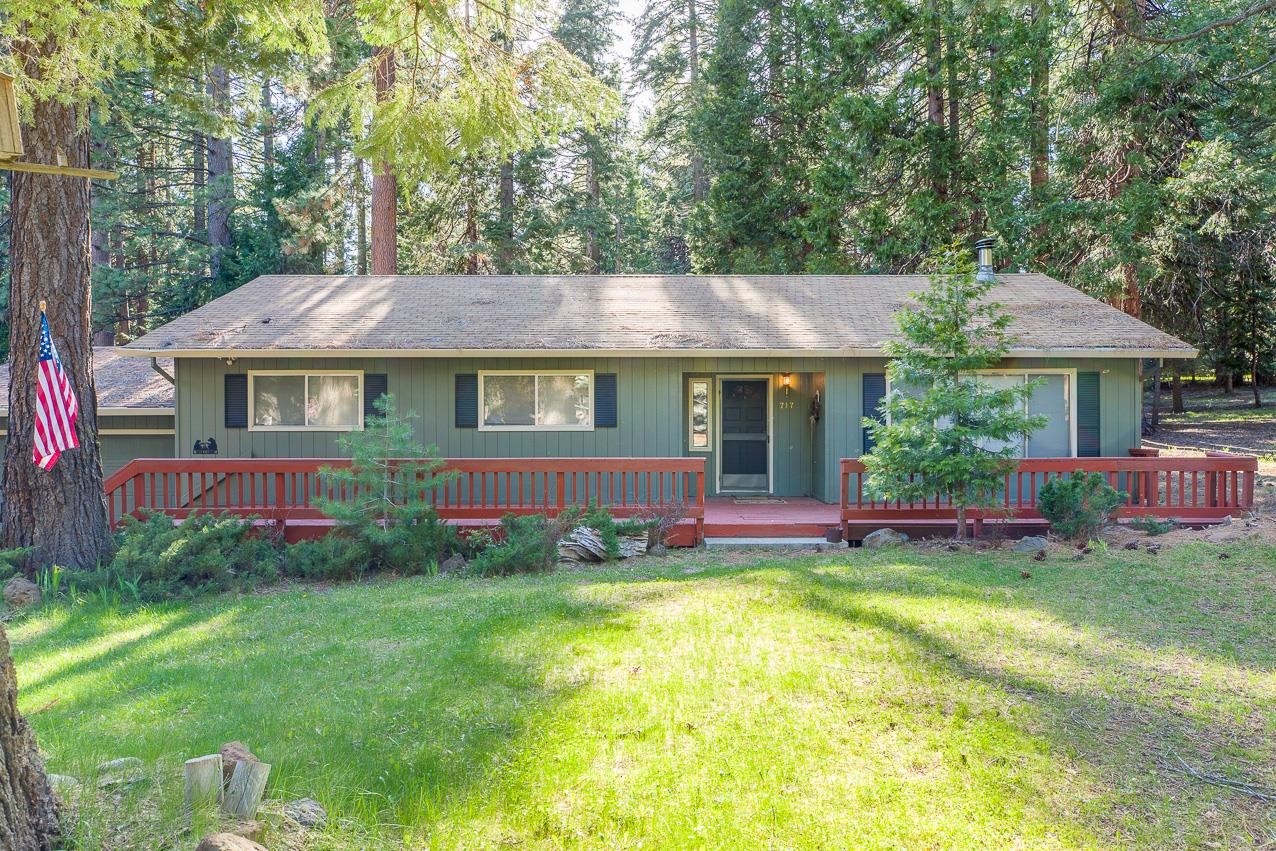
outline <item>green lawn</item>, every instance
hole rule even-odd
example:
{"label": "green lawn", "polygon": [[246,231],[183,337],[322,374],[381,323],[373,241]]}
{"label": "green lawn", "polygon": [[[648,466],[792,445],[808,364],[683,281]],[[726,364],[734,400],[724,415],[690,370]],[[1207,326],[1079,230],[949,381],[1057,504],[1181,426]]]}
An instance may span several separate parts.
{"label": "green lawn", "polygon": [[1125,552],[1036,563],[1014,553],[846,552],[802,557],[683,555],[613,570],[498,580],[417,579],[275,593],[121,612],[86,607],[45,610],[11,625],[24,711],[29,711],[52,770],[84,777],[104,758],[135,754],[155,767],[159,786],[143,787],[108,815],[92,800],[79,809],[80,847],[190,848],[180,815],[180,761],[241,738],[274,766],[269,797],[312,795],[330,807],[335,827],[308,847],[719,847],[989,848],[998,847],[1249,847],[1276,840],[1276,807],[1172,772],[1175,754],[1201,770],[1276,787],[1276,548],[1194,544],[1154,555]]}

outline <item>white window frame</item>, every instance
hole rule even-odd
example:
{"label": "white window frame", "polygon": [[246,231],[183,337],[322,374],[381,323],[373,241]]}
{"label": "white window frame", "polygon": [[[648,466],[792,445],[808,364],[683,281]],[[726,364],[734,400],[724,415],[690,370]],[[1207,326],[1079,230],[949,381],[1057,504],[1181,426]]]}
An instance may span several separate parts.
{"label": "white window frame", "polygon": [[[1077,414],[1077,368],[1048,367],[1038,368],[993,368],[974,371],[973,375],[1045,375],[1061,374],[1069,377],[1066,390],[1070,425],[1070,457],[1078,457]],[[886,399],[892,391],[892,382],[888,371],[886,374]],[[888,425],[891,419],[888,413],[887,418]]]}
{"label": "white window frame", "polygon": [[[692,376],[687,379],[687,403],[688,407],[687,436],[687,446],[689,452],[708,454],[714,452],[714,416],[716,412],[716,406],[714,402],[714,376]],[[695,447],[693,441],[694,433],[694,393],[693,386],[698,383],[704,383],[706,390],[706,405],[707,409],[706,424],[706,445],[702,447]]]}
{"label": "white window frame", "polygon": [[[360,431],[364,429],[364,370],[316,369],[264,369],[248,371],[248,430],[268,432],[337,432]],[[255,381],[258,376],[268,377],[291,376],[304,375],[303,400],[308,397],[308,379],[312,376],[355,376],[357,380],[357,405],[358,423],[353,426],[327,426],[293,425],[263,426],[255,424]]]}
{"label": "white window frame", "polygon": [[[594,416],[595,410],[595,370],[583,369],[526,369],[480,370],[478,374],[478,431],[529,432],[591,432],[595,430]],[[490,425],[485,423],[485,380],[487,376],[555,376],[557,375],[587,375],[589,379],[589,394],[588,405],[590,413],[590,420],[588,424],[526,425]],[[539,381],[534,381],[533,416],[539,407]]]}

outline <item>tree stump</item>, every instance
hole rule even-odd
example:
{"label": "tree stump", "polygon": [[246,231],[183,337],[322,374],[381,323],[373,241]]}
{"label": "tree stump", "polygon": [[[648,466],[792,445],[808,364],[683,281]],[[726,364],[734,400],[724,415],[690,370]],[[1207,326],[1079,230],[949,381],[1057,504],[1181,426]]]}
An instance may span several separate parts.
{"label": "tree stump", "polygon": [[265,763],[242,760],[237,763],[225,792],[222,808],[228,813],[244,820],[250,819],[254,816],[263,794],[271,766]]}
{"label": "tree stump", "polygon": [[212,802],[220,804],[223,796],[223,781],[222,758],[220,754],[213,754],[191,759],[185,762],[185,800],[187,808],[192,808],[198,804]]}

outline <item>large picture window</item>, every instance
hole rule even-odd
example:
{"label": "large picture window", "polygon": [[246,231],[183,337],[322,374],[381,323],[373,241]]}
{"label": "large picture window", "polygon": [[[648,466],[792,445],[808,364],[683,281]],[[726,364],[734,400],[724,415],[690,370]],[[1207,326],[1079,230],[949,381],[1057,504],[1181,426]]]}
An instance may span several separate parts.
{"label": "large picture window", "polygon": [[1026,413],[1030,415],[1044,415],[1047,420],[1046,425],[1022,441],[1016,441],[1012,444],[1019,458],[1076,457],[1076,424],[1074,390],[1075,371],[1070,370],[1023,370],[982,372],[978,374],[978,380],[997,388],[1016,386],[1039,380],[1041,384],[1033,392],[1026,402]]}
{"label": "large picture window", "polygon": [[329,371],[325,372],[249,372],[250,430],[294,430],[345,431],[361,429],[363,425],[362,383],[363,373],[358,371]]}
{"label": "large picture window", "polygon": [[593,426],[593,371],[570,370],[530,372],[492,371],[479,373],[479,386],[482,415],[479,426],[481,430],[591,430]]}

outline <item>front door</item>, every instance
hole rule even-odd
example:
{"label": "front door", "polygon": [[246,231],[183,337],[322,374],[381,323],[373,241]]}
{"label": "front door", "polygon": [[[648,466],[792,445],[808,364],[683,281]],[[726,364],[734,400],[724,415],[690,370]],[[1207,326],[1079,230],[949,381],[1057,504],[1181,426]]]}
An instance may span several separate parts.
{"label": "front door", "polygon": [[770,383],[768,379],[745,379],[723,378],[721,382],[721,467],[720,490],[730,492],[769,492],[769,460],[768,399]]}

